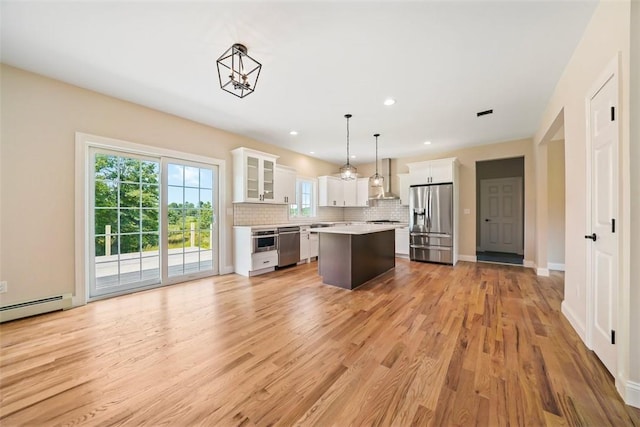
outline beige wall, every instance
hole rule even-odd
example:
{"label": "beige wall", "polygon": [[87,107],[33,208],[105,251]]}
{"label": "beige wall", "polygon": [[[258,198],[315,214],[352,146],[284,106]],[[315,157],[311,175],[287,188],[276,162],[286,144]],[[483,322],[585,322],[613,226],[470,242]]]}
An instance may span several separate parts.
{"label": "beige wall", "polygon": [[[74,290],[74,162],[75,132],[81,132],[226,160],[226,207],[231,207],[232,171],[231,149],[244,146],[279,155],[278,162],[311,175],[321,175],[335,173],[337,166],[267,144],[245,138],[220,130],[10,67],[2,64],[1,87],[2,96],[0,180],[1,206],[0,243],[3,250],[0,262],[0,280],[8,280],[9,292],[1,295],[0,306]],[[226,261],[219,268],[233,266],[231,232],[233,216],[227,215]]]}
{"label": "beige wall", "polygon": [[[393,160],[391,166],[393,173],[408,173],[407,163],[451,157],[456,157],[460,163],[459,172],[459,195],[460,199],[459,208],[460,228],[459,232],[460,244],[460,254],[464,256],[476,256],[476,162],[489,160],[519,157],[524,157],[525,212],[524,259],[530,262],[534,259],[535,243],[535,171],[533,161],[532,141],[528,139],[484,145],[435,154],[430,154]],[[399,194],[398,180],[396,179],[392,184],[392,191]],[[464,209],[469,209],[470,214],[464,214]]]}
{"label": "beige wall", "polygon": [[[583,235],[591,228],[587,225],[586,202],[586,152],[585,148],[586,130],[585,99],[606,67],[619,55],[620,72],[619,79],[620,156],[619,173],[621,193],[619,210],[621,267],[619,278],[619,288],[620,304],[618,308],[619,370],[616,380],[621,393],[625,394],[626,380],[631,379],[637,382],[640,377],[640,364],[638,356],[640,343],[638,336],[640,329],[636,313],[632,319],[630,312],[636,312],[640,303],[637,290],[637,269],[633,282],[635,300],[630,301],[631,265],[638,264],[638,252],[631,252],[631,193],[637,194],[637,171],[633,172],[635,179],[631,180],[630,154],[630,81],[630,16],[631,2],[627,0],[600,2],[554,91],[535,137],[536,151],[544,149],[539,144],[555,134],[553,125],[561,115],[564,119],[566,166],[566,217],[571,219],[566,221],[565,282],[565,293],[562,307],[563,311],[578,333],[584,340],[587,319],[586,284],[586,268],[587,246]],[[539,234],[546,238],[548,230],[538,222]],[[539,183],[538,200],[547,193]],[[636,153],[634,168],[638,168]],[[632,223],[637,225],[637,213]],[[640,398],[635,403],[640,406]],[[634,55],[639,54],[636,47]],[[632,263],[631,256],[636,257]],[[638,117],[637,111],[634,120]]]}
{"label": "beige wall", "polygon": [[547,170],[548,174],[548,238],[547,242],[548,246],[548,250],[547,254],[549,263],[564,264],[565,250],[565,164],[564,141],[551,141],[548,145],[548,166]]}
{"label": "beige wall", "polygon": [[[629,275],[630,279],[629,288],[630,325],[636,325],[630,329],[629,340],[631,344],[629,360],[630,364],[629,371],[631,380],[640,383],[640,326],[640,310],[637,309],[640,305],[640,1],[634,1],[631,5],[631,31],[630,104],[631,127],[630,132],[630,198],[631,202],[630,211],[630,267]],[[640,406],[640,396],[639,396],[635,406]]]}

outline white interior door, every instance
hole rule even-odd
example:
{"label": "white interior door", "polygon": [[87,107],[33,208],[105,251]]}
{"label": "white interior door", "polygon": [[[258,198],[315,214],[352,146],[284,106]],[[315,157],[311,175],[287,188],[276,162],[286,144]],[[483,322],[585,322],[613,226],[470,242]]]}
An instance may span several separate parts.
{"label": "white interior door", "polygon": [[481,180],[481,243],[480,247],[482,251],[504,252],[522,254],[523,250],[522,237],[522,178],[518,177],[510,178],[488,179]]}
{"label": "white interior door", "polygon": [[614,344],[617,319],[616,313],[618,272],[618,242],[615,221],[617,217],[618,195],[618,179],[617,175],[618,155],[618,128],[616,119],[618,92],[616,75],[612,75],[589,102],[590,139],[591,143],[590,156],[590,229],[586,236],[589,256],[588,274],[590,285],[591,305],[589,322],[591,347],[611,373],[615,376],[617,367],[617,352]]}

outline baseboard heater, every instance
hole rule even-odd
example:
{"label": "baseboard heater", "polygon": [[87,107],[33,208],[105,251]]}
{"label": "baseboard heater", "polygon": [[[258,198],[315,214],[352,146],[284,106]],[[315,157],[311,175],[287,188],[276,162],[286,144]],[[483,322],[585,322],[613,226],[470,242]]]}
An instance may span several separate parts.
{"label": "baseboard heater", "polygon": [[71,308],[72,302],[72,298],[71,294],[64,294],[46,298],[19,303],[6,306],[0,307],[0,323],[16,319],[59,310],[63,310]]}

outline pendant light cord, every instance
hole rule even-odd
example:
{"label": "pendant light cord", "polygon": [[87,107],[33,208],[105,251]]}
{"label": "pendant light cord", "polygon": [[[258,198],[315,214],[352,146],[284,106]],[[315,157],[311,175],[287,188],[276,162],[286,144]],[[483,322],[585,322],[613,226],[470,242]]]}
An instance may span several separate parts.
{"label": "pendant light cord", "polygon": [[351,164],[349,162],[349,121],[350,115],[346,115],[345,117],[347,118],[347,130],[346,135],[347,133],[347,165]]}
{"label": "pendant light cord", "polygon": [[378,138],[379,134],[375,134],[377,135],[374,135],[376,139],[376,176],[378,176]]}
{"label": "pendant light cord", "polygon": [[349,157],[350,152],[349,151],[349,119],[353,116],[350,114],[345,114],[345,116],[344,116],[347,120],[347,133],[346,131],[347,139],[347,160],[346,165],[349,166],[350,166]]}

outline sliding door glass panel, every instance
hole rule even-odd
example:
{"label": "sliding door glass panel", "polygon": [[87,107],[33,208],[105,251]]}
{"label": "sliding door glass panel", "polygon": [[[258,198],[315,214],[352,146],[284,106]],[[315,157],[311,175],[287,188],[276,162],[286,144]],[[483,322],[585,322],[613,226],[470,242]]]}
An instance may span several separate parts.
{"label": "sliding door glass panel", "polygon": [[178,162],[168,162],[167,167],[167,245],[168,249],[167,260],[167,276],[173,278],[204,273],[217,273],[217,263],[215,262],[214,249],[218,247],[217,240],[216,207],[214,193],[214,185],[217,175],[216,167]]}
{"label": "sliding door glass panel", "polygon": [[90,286],[90,296],[95,297],[122,292],[160,282],[160,255],[159,251],[160,219],[160,164],[158,160],[129,155],[93,150],[92,155],[93,164],[91,220],[93,225],[92,252],[93,256],[92,269],[92,282]]}

